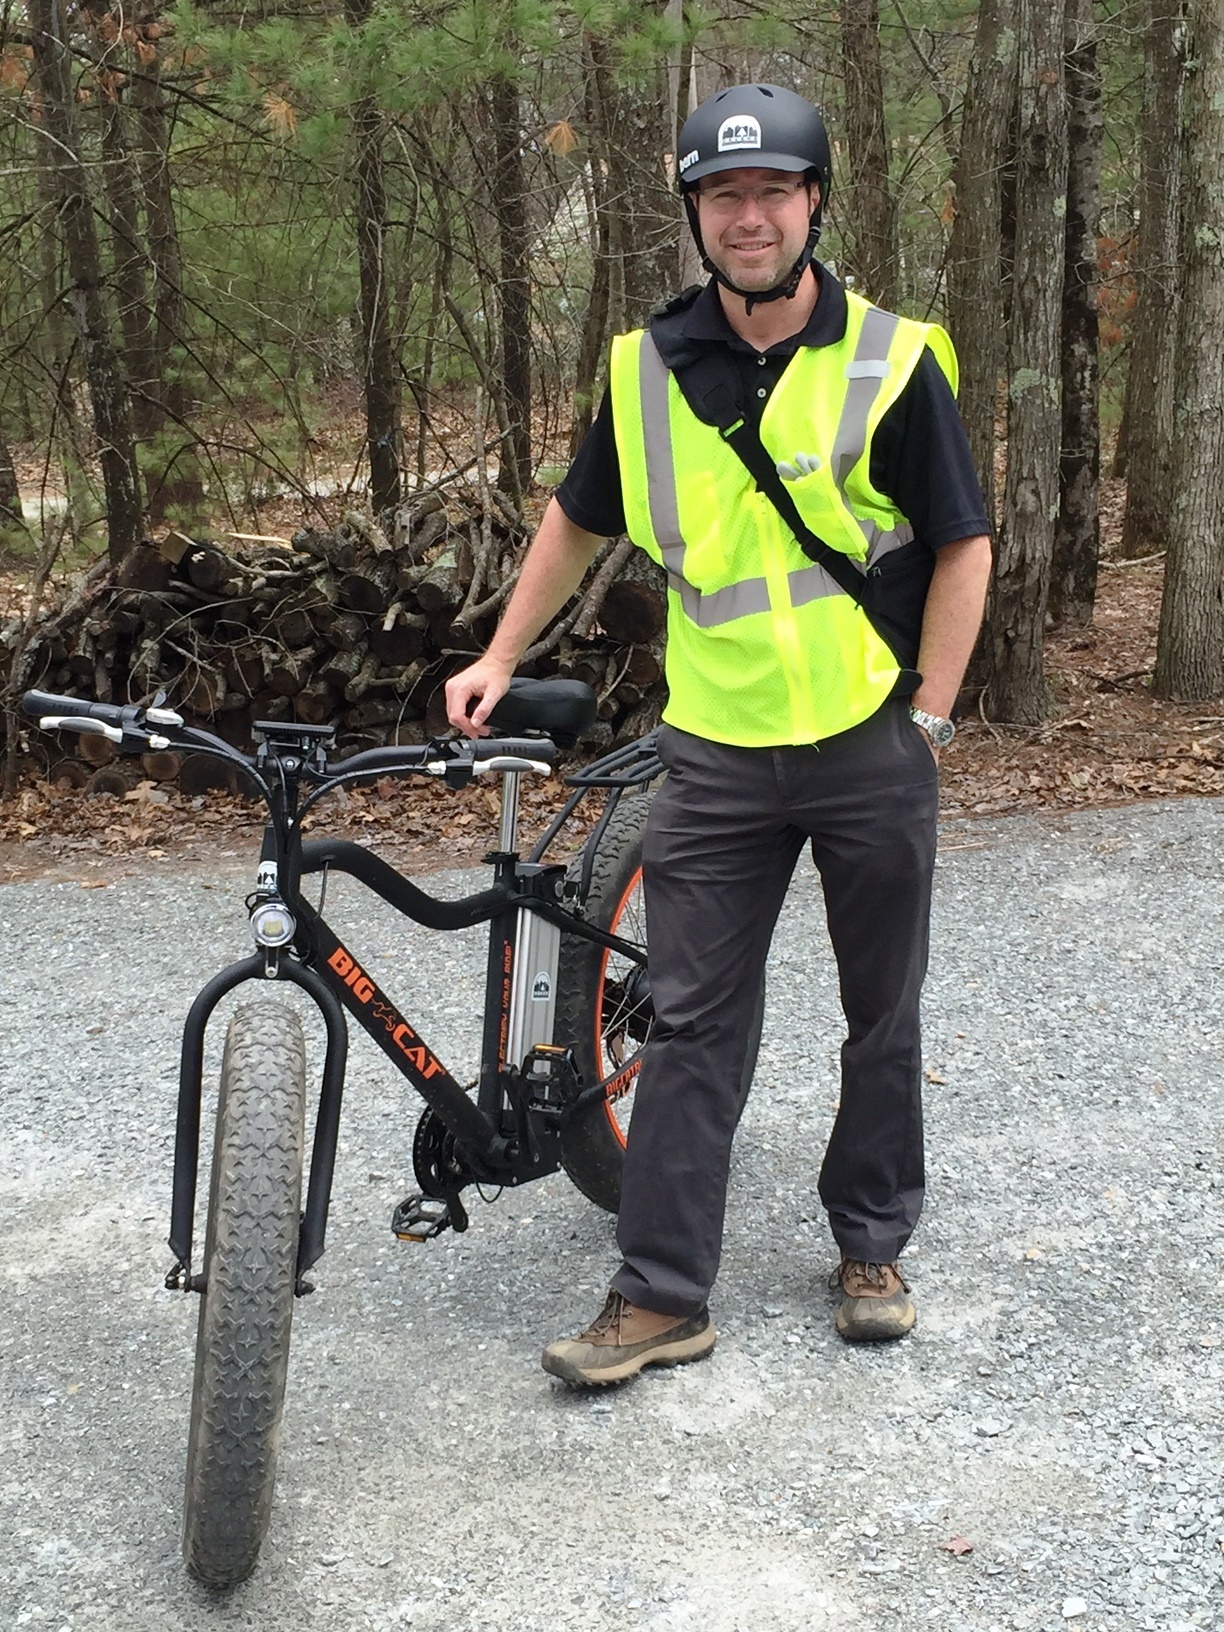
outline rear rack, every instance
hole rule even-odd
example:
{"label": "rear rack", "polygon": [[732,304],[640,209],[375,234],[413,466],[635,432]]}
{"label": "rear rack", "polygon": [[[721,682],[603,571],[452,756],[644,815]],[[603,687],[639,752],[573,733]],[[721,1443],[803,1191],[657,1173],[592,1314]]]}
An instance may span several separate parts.
{"label": "rear rack", "polygon": [[623,794],[631,789],[644,786],[662,774],[665,768],[657,755],[658,728],[640,739],[615,750],[576,773],[565,778],[565,783],[575,790],[532,850],[529,861],[539,862],[587,792],[595,788],[609,789],[609,796],[588,842],[584,847],[583,872],[580,884],[581,898],[586,896],[598,847]]}

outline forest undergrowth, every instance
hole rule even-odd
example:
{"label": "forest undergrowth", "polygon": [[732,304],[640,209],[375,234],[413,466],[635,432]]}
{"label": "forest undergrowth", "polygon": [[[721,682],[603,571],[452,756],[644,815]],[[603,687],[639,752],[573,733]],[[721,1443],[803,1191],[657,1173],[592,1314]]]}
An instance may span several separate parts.
{"label": "forest undergrowth", "polygon": [[[1106,481],[1102,494],[1103,555],[1093,624],[1049,633],[1045,650],[1053,707],[1041,727],[1001,726],[968,708],[941,766],[943,816],[954,819],[1066,811],[1163,797],[1224,794],[1224,706],[1167,702],[1150,695],[1163,575],[1162,556],[1129,563],[1115,556],[1124,492],[1122,483]],[[186,796],[146,782],[119,798],[62,788],[29,771],[14,799],[0,803],[0,882],[52,876],[107,875],[155,862],[244,855],[254,847],[262,817],[259,805],[232,795]],[[319,829],[360,839],[414,871],[473,864],[487,851],[494,835],[495,792],[483,785],[458,793],[434,785],[386,779],[370,788],[339,793],[318,814]],[[556,777],[524,789],[526,839],[538,834],[564,797],[563,783]],[[260,530],[275,531],[276,517],[267,517]],[[579,841],[585,824],[577,822],[572,837]]]}

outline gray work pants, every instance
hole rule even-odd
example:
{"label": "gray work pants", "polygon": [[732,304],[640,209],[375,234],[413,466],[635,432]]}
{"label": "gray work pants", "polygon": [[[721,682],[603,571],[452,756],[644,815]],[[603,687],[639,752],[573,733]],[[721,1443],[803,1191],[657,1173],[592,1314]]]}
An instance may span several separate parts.
{"label": "gray work pants", "polygon": [[751,750],[713,743],[664,726],[658,748],[669,773],[652,805],[644,846],[644,877],[655,1027],[637,1088],[625,1162],[617,1239],[624,1260],[612,1283],[631,1303],[662,1312],[693,1313],[706,1303],[720,1256],[731,1145],[742,1107],[746,1048],[772,932],[805,839],[819,870],[848,1033],[842,1049],[841,1101],[820,1173],[819,1194],[843,1257],[872,1262],[893,1262],[917,1225],[924,1189],[920,1077],[919,997],[926,966],[938,795],[937,769],[925,737],[898,698],[862,724],[817,746]]}

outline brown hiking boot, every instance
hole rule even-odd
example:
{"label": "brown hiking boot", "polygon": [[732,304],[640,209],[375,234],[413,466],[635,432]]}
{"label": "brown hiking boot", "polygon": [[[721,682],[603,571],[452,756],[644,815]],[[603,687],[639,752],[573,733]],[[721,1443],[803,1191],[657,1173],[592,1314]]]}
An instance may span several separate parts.
{"label": "brown hiking boot", "polygon": [[856,1342],[874,1342],[895,1340],[907,1334],[915,1324],[916,1312],[907,1284],[900,1275],[898,1265],[871,1263],[843,1259],[829,1281],[830,1288],[842,1294],[836,1317],[836,1328],[841,1338]]}
{"label": "brown hiking boot", "polygon": [[630,1304],[617,1291],[610,1291],[600,1315],[575,1339],[563,1339],[546,1346],[542,1356],[543,1369],[573,1386],[606,1385],[629,1379],[648,1365],[674,1366],[703,1358],[714,1346],[716,1334],[705,1307],[695,1316],[662,1314]]}

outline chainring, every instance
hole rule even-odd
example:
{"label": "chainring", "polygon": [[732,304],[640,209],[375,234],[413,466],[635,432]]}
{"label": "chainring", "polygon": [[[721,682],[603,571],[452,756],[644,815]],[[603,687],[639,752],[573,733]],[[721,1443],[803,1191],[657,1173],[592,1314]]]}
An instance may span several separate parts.
{"label": "chainring", "polygon": [[427,1107],[418,1122],[413,1141],[413,1167],[417,1181],[426,1195],[439,1198],[454,1194],[476,1178],[459,1153],[458,1142],[454,1133],[431,1108]]}

